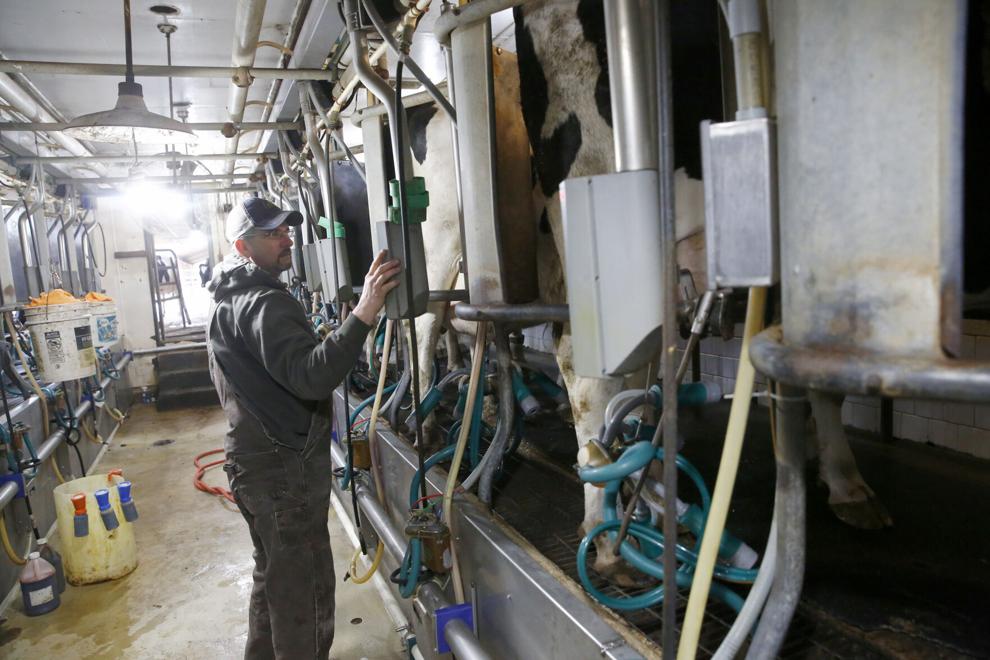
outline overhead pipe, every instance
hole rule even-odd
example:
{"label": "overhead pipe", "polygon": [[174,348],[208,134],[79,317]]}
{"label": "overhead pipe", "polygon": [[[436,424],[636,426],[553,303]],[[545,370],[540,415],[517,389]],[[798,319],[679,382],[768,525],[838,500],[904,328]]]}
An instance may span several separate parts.
{"label": "overhead pipe", "polygon": [[177,160],[210,161],[245,160],[265,158],[278,158],[279,154],[275,152],[264,152],[233,154],[185,154],[177,152],[167,152],[158,154],[119,155],[75,156],[59,156],[49,157],[27,156],[15,157],[13,161],[15,165],[20,166],[36,164],[70,164],[85,163],[130,164],[136,162],[171,162]]}
{"label": "overhead pipe", "polygon": [[433,34],[439,44],[446,47],[450,47],[450,35],[455,29],[473,24],[483,20],[487,20],[490,16],[501,11],[523,4],[527,0],[476,0],[463,6],[454,6],[449,8],[438,17],[433,28]]}
{"label": "overhead pipe", "polygon": [[[351,122],[356,125],[360,125],[367,118],[386,114],[387,110],[386,105],[379,103],[356,110],[351,117]],[[403,97],[402,101],[403,105],[406,109],[435,101],[429,92],[425,91]],[[442,81],[436,85],[439,88],[448,88],[449,81]]]}
{"label": "overhead pipe", "polygon": [[[33,122],[58,122],[59,118],[55,116],[43,107],[10,76],[4,73],[0,73],[0,96],[19,113]],[[60,132],[52,132],[48,137],[67,151],[76,156],[90,156],[94,155],[81,142]],[[106,174],[101,168],[97,168],[99,174]],[[6,60],[0,60],[1,65]]]}
{"label": "overhead pipe", "polygon": [[[266,130],[298,130],[302,128],[298,122],[290,121],[266,122],[188,122],[183,125],[190,130],[209,131],[213,130],[222,131],[234,129],[235,137],[241,133],[249,131]],[[6,122],[0,123],[0,131],[62,131],[69,126],[67,122],[43,122]],[[233,166],[232,162],[228,165],[232,171]],[[235,152],[228,152],[232,157]],[[193,159],[187,155],[186,159]]]}
{"label": "overhead pipe", "polygon": [[[372,93],[378,98],[385,107],[389,122],[393,127],[398,126],[397,122],[401,122],[402,134],[409,136],[405,113],[399,113],[395,102],[393,89],[374,69],[367,51],[367,36],[360,30],[358,0],[344,0],[344,12],[353,51],[353,62],[358,80]],[[410,150],[402,148],[398,141],[398,131],[391,129],[390,134],[393,157],[397,170],[399,159],[403,159],[406,176],[412,178],[413,170]],[[334,119],[331,113],[329,119]]]}
{"label": "overhead pipe", "polygon": [[[228,79],[243,81],[257,79],[282,80],[319,80],[330,81],[334,80],[334,72],[328,70],[307,68],[289,69],[266,67],[254,67],[252,57],[252,65],[225,67],[209,66],[159,65],[133,65],[134,76],[151,77],[195,78],[209,78]],[[8,73],[60,75],[101,76],[115,77],[126,75],[126,65],[93,63],[9,60],[0,60],[0,72]],[[235,89],[248,89],[233,82]]]}
{"label": "overhead pipe", "polygon": [[170,175],[156,176],[148,176],[139,178],[127,177],[73,178],[57,178],[55,182],[65,184],[97,184],[104,183],[108,184],[145,182],[158,183],[188,183],[202,181],[231,180],[242,178],[253,178],[256,174],[253,172],[234,174],[213,174],[187,175],[175,177]]}
{"label": "overhead pipe", "polygon": [[374,4],[369,0],[361,0],[362,4],[372,23],[383,39],[385,43],[393,53],[424,87],[426,91],[432,99],[445,113],[452,122],[456,125],[456,111],[449,101],[442,95],[436,86],[408,53],[408,44],[404,41],[402,46],[389,31]]}
{"label": "overhead pipe", "polygon": [[339,130],[331,124],[327,112],[323,107],[312,85],[307,85],[308,94],[311,100],[313,105],[319,114],[327,130],[333,139],[342,149],[348,157],[363,180],[366,181],[366,176],[364,166],[356,160],[353,153],[349,147],[344,143],[343,138]]}
{"label": "overhead pipe", "polygon": [[[237,4],[234,22],[234,32],[231,61],[232,66],[238,68],[253,67],[266,7],[266,0],[241,0]],[[227,108],[231,123],[242,123],[247,98],[252,80],[251,73],[243,77],[233,79],[230,85]],[[225,152],[233,154],[238,151],[239,133],[227,138],[225,145]],[[231,161],[226,168],[227,173],[232,173],[234,165]]]}
{"label": "overhead pipe", "polygon": [[[355,59],[341,77],[341,81],[348,80],[343,85],[328,113],[331,126],[335,124],[343,108],[343,104],[362,81],[357,73],[357,63]],[[393,32],[394,37],[401,36],[415,27],[420,17],[430,6],[432,0],[419,0],[415,4],[411,4],[402,16]],[[369,64],[373,66],[384,56],[388,49],[388,44],[382,43],[370,55],[365,55]],[[348,28],[349,35],[356,54],[359,50],[354,46],[353,37]],[[366,54],[367,48],[366,42],[361,52]]]}
{"label": "overhead pipe", "polygon": [[[197,187],[193,188],[183,187],[181,189],[184,194],[214,194],[237,193],[250,193],[256,191],[256,187],[246,186],[231,186],[222,188],[208,187]],[[117,196],[121,193],[116,190],[99,190],[91,193],[87,193],[100,197]]]}
{"label": "overhead pipe", "polygon": [[[278,66],[279,70],[287,70],[294,54],[299,37],[311,6],[313,0],[297,0],[281,50]],[[270,117],[281,89],[283,78],[276,78],[272,82],[264,103],[261,121],[268,121]],[[267,139],[262,133],[256,142],[253,150],[257,150]]]}

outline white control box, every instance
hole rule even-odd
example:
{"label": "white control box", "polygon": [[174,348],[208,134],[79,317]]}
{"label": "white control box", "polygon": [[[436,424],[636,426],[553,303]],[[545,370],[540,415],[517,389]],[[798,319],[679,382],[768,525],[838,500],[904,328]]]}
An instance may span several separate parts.
{"label": "white control box", "polygon": [[582,376],[603,377],[629,374],[644,366],[657,355],[662,343],[661,328],[663,317],[663,269],[658,176],[652,169],[564,180],[560,189],[565,245],[565,265],[575,372]]}

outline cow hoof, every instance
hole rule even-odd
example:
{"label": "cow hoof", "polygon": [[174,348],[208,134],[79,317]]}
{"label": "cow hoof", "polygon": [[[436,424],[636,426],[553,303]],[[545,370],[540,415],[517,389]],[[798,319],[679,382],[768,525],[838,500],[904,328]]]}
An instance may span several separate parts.
{"label": "cow hoof", "polygon": [[841,521],[855,528],[866,530],[879,530],[893,525],[893,519],[883,504],[876,497],[869,497],[865,500],[849,502],[829,503],[829,505],[833,512]]}
{"label": "cow hoof", "polygon": [[594,563],[593,567],[596,572],[614,585],[623,588],[641,588],[649,586],[655,582],[645,574],[634,569],[621,558],[614,558],[606,559],[599,556]]}

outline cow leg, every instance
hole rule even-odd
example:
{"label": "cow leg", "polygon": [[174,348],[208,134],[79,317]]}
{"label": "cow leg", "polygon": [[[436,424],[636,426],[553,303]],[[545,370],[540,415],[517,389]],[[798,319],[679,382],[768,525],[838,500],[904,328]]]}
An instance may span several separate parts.
{"label": "cow leg", "polygon": [[[569,331],[565,331],[557,343],[557,358],[574,415],[576,440],[579,448],[597,437],[604,418],[605,408],[610,399],[622,389],[622,378],[607,379],[585,378],[575,374],[571,362],[572,351]],[[619,556],[613,555],[606,534],[595,538],[596,552],[594,570],[612,582],[620,586],[630,587],[642,585],[643,575],[631,567]],[[579,535],[584,536],[603,520],[604,490],[585,483],[584,488],[584,518],[579,530]],[[579,457],[584,458],[584,453],[580,452]]]}
{"label": "cow leg", "polygon": [[447,355],[447,371],[453,371],[462,368],[463,364],[463,358],[461,354],[460,346],[458,342],[457,333],[448,322],[444,335]]}
{"label": "cow leg", "polygon": [[844,396],[809,390],[808,393],[818,432],[819,476],[829,489],[829,506],[840,520],[852,526],[863,529],[879,529],[893,524],[891,516],[860,474],[841,421],[841,407]]}

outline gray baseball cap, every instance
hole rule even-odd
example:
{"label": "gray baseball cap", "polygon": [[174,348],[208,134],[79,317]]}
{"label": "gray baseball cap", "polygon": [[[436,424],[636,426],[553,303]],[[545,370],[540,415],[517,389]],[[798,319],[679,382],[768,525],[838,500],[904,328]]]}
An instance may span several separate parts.
{"label": "gray baseball cap", "polygon": [[227,216],[225,230],[226,237],[231,244],[252,230],[266,231],[275,229],[283,224],[291,226],[298,226],[304,221],[300,212],[294,210],[284,211],[277,206],[259,197],[247,197],[237,203]]}

